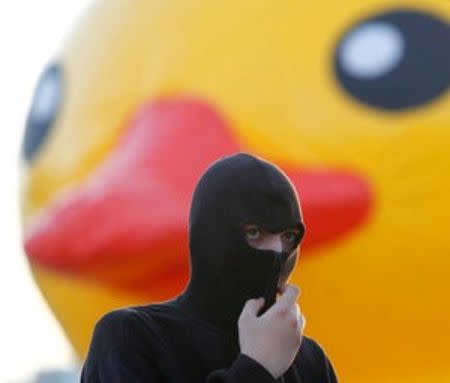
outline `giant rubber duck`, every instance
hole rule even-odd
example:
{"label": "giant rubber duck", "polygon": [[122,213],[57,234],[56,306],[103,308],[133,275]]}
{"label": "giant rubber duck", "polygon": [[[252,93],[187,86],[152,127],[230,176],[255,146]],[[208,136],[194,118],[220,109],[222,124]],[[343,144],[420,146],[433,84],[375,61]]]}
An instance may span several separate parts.
{"label": "giant rubber duck", "polygon": [[291,280],[302,288],[301,306],[308,322],[306,331],[327,350],[343,383],[450,382],[450,290],[449,179],[447,172],[450,167],[449,28],[450,6],[448,0],[412,1],[379,0],[327,2],[233,1],[182,0],[161,2],[150,1],[100,1],[92,5],[39,79],[27,120],[23,144],[21,197],[24,247],[35,281],[81,359],[85,355],[95,322],[107,311],[118,307],[162,301],[182,291],[188,279],[187,216],[191,194],[198,177],[213,160],[236,151],[247,151],[277,163],[291,177],[301,197],[308,231],[298,266]]}

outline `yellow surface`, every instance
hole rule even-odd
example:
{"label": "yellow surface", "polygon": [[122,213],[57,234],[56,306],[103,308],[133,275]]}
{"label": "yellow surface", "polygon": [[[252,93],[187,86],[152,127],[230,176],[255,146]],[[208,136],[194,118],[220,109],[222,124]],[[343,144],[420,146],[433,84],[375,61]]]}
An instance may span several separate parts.
{"label": "yellow surface", "polygon": [[[111,151],[124,127],[124,122],[141,104],[161,95],[194,95],[210,102],[228,118],[236,136],[246,149],[278,163],[314,167],[345,168],[363,175],[374,187],[375,207],[368,223],[346,239],[316,250],[300,263],[292,281],[302,287],[301,305],[307,319],[306,334],[318,340],[330,356],[343,382],[424,382],[433,383],[450,382],[450,297],[449,177],[450,105],[448,92],[430,104],[396,114],[380,112],[353,102],[336,84],[330,64],[335,44],[342,31],[361,17],[404,4],[400,2],[375,0],[330,2],[320,1],[127,1],[107,0],[93,6],[67,41],[60,55],[66,80],[65,99],[56,125],[33,163],[23,165],[22,205],[25,228],[61,194],[82,183]],[[100,315],[111,308],[140,302],[137,298],[33,267],[35,279],[81,357],[85,354],[94,324]],[[425,2],[408,2],[408,6],[435,12],[449,20],[450,6],[449,0],[434,0]]]}

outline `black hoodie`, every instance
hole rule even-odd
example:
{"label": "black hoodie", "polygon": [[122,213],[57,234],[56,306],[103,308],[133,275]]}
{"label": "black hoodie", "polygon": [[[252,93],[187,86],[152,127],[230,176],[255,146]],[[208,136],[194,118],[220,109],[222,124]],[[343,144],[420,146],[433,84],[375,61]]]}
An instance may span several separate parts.
{"label": "black hoodie", "polygon": [[[298,245],[304,232],[304,226],[296,192],[286,175],[274,165],[247,154],[240,153],[220,160],[211,165],[199,180],[193,195],[189,220],[189,239],[191,263],[191,278],[185,291],[172,301],[118,310],[107,314],[97,323],[87,359],[83,367],[81,383],[114,382],[207,382],[250,383],[254,382],[317,383],[337,383],[333,368],[321,347],[311,338],[304,336],[299,350],[293,363],[283,376],[275,380],[267,370],[253,359],[240,353],[237,322],[245,301],[251,298],[266,297],[266,309],[276,300],[276,287],[281,275],[286,276],[291,272]],[[294,251],[280,253],[269,250],[257,250],[246,243],[244,228],[248,224],[255,224],[271,233],[295,227],[299,234]]]}

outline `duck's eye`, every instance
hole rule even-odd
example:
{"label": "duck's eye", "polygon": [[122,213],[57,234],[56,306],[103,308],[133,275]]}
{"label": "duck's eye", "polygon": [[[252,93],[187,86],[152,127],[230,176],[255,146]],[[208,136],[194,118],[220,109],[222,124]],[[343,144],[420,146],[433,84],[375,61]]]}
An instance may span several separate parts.
{"label": "duck's eye", "polygon": [[250,226],[252,227],[247,227],[244,229],[245,235],[245,237],[247,241],[254,241],[260,238],[261,236],[261,231],[258,227],[254,226]]}
{"label": "duck's eye", "polygon": [[26,121],[26,125],[22,148],[22,152],[27,161],[31,161],[34,157],[45,140],[50,129],[53,125],[61,105],[63,93],[62,74],[59,65],[53,64],[44,71],[39,80],[33,97],[31,107]]}
{"label": "duck's eye", "polygon": [[450,82],[450,30],[447,22],[434,15],[415,10],[402,9],[386,12],[356,23],[346,31],[337,44],[334,60],[335,74],[340,85],[354,98],[374,107],[393,111],[421,105],[436,98],[448,89]]}

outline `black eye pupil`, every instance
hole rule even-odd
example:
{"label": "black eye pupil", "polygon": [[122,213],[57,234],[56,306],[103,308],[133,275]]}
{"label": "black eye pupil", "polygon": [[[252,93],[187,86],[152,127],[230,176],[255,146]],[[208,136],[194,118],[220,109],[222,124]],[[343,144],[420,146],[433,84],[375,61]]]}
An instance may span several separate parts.
{"label": "black eye pupil", "polygon": [[23,155],[29,162],[35,157],[48,134],[50,128],[54,123],[61,105],[63,93],[62,82],[62,73],[58,64],[53,64],[44,71],[39,80],[35,91],[27,119],[22,148]]}

